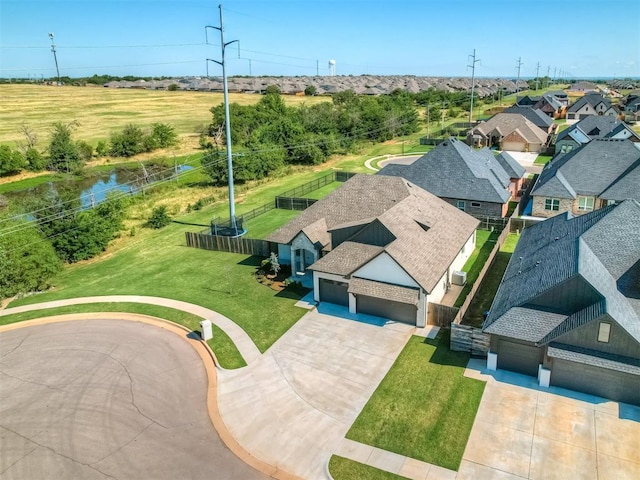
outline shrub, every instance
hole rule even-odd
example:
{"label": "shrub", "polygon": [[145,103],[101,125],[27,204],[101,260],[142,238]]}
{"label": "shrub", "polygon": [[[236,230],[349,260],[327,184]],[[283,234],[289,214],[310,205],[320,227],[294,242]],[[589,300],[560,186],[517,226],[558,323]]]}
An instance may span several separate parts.
{"label": "shrub", "polygon": [[145,227],[155,229],[159,229],[163,228],[169,224],[172,221],[167,212],[167,206],[163,205],[153,209],[152,213],[150,217],[144,225]]}
{"label": "shrub", "polygon": [[26,168],[31,171],[40,171],[46,169],[46,160],[44,156],[35,148],[28,148],[25,154],[26,164]]}

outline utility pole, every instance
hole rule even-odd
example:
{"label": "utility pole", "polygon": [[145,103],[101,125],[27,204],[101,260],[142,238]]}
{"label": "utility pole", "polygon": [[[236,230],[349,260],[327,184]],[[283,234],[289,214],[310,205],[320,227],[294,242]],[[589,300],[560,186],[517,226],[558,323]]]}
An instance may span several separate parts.
{"label": "utility pole", "polygon": [[60,74],[59,69],[56,52],[56,47],[54,43],[54,34],[52,33],[48,33],[49,37],[51,41],[51,50],[53,54],[57,73],[58,85],[61,85]]}
{"label": "utility pole", "polygon": [[316,76],[319,76],[319,60],[316,60]]}
{"label": "utility pole", "polygon": [[519,91],[519,83],[520,77],[521,67],[523,64],[522,60],[521,62],[521,57],[519,57],[517,62],[516,65],[517,72],[516,91],[516,96]]}
{"label": "utility pole", "polygon": [[539,75],[540,63],[538,60],[536,67],[536,85],[535,89],[537,92],[539,85]]}
{"label": "utility pole", "polygon": [[471,89],[470,109],[469,120],[470,125],[473,121],[473,104],[474,98],[475,76],[475,64],[481,60],[476,58],[476,50],[474,49],[472,55],[468,55],[471,63],[467,65],[467,68],[472,68]]}
{"label": "utility pole", "polygon": [[550,65],[548,65],[547,68],[546,82],[546,86],[548,87],[550,80]]}
{"label": "utility pole", "polygon": [[430,105],[431,104],[427,103],[427,138],[429,138],[430,122]]}
{"label": "utility pole", "polygon": [[235,212],[234,187],[233,173],[232,150],[228,93],[228,87],[225,63],[225,53],[226,47],[233,43],[239,41],[235,40],[225,43],[224,38],[223,15],[222,3],[219,7],[220,27],[210,26],[205,26],[205,34],[208,28],[212,28],[220,32],[221,57],[221,61],[210,60],[222,66],[223,80],[223,93],[225,112],[225,123],[226,145],[227,156],[228,178],[230,226],[234,234],[233,236],[238,236]]}
{"label": "utility pole", "polygon": [[557,79],[557,67],[554,67],[554,76],[553,74],[554,84]]}

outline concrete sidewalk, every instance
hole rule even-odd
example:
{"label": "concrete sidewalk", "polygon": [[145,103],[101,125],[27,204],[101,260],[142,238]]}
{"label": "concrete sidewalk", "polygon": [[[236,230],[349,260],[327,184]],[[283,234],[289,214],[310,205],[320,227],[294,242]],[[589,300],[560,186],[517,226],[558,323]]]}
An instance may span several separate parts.
{"label": "concrete sidewalk", "polygon": [[75,298],[9,308],[0,311],[0,316],[31,311],[74,305],[97,303],[114,303],[119,302],[148,304],[178,309],[209,320],[224,331],[232,340],[248,365],[254,362],[262,355],[253,341],[244,330],[230,319],[214,311],[201,306],[182,301],[158,297],[146,296],[118,295],[111,296],[100,296]]}

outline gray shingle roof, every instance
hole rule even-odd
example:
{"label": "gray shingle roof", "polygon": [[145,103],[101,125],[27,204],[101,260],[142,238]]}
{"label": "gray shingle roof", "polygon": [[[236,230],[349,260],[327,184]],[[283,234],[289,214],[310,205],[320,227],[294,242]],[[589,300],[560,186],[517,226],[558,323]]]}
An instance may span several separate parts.
{"label": "gray shingle roof", "polygon": [[479,133],[488,138],[494,130],[500,131],[501,136],[506,136],[517,130],[526,141],[533,144],[538,143],[542,144],[546,143],[548,133],[537,126],[521,114],[515,113],[498,113],[485,122],[482,122],[471,131],[474,133]]}
{"label": "gray shingle roof", "polygon": [[578,100],[568,107],[567,112],[571,113],[576,112],[580,109],[587,104],[595,108],[599,103],[603,102],[608,109],[611,105],[610,101],[601,95],[596,93],[591,94],[587,94],[580,98]]}
{"label": "gray shingle roof", "polygon": [[345,276],[349,275],[384,251],[383,247],[345,241],[328,254],[321,258],[308,268],[311,270],[317,271]]}
{"label": "gray shingle roof", "polygon": [[499,203],[505,203],[510,199],[510,194],[507,189],[511,178],[489,149],[475,150],[464,143],[454,138],[450,138],[442,143],[410,165],[399,165],[393,164],[387,165],[378,172],[377,176],[397,176],[402,177],[419,186],[439,197],[475,201]]}
{"label": "gray shingle roof", "polygon": [[501,335],[534,343],[540,342],[548,332],[552,330],[567,318],[566,315],[521,307],[513,307],[498,318],[484,330],[488,333],[497,333]]}
{"label": "gray shingle roof", "polygon": [[[640,158],[640,150],[630,140],[601,139],[590,142],[548,163],[543,170],[536,184],[531,193],[532,196],[538,196],[562,198],[576,198],[567,195],[566,183],[578,195],[594,195],[599,196],[615,183],[620,181],[629,170]],[[640,199],[640,187],[631,198]],[[566,184],[562,184],[558,177],[560,172]],[[619,189],[627,191],[626,184],[621,184]]]}
{"label": "gray shingle roof", "polygon": [[[556,216],[525,229],[509,263],[483,328],[490,333],[535,341],[536,336],[541,338],[538,343],[545,344],[561,337],[568,332],[598,318],[608,316],[640,343],[640,285],[621,285],[617,280],[631,272],[638,274],[634,269],[640,268],[640,203],[634,200],[627,200],[617,206],[594,211],[588,214],[573,218],[566,214]],[[539,310],[530,303],[542,293],[549,292],[570,279],[574,279],[594,289],[600,297],[600,301],[570,313],[556,325],[539,320],[532,320],[534,314],[514,315],[516,307]],[[540,330],[540,336],[531,332],[531,321]]]}
{"label": "gray shingle roof", "polygon": [[[383,250],[389,255],[428,293],[432,290],[474,232],[479,222],[469,215],[400,177],[361,175],[356,175],[326,197],[318,201],[268,238],[267,240],[278,243],[288,243],[309,223],[314,223],[323,217],[328,230],[338,225],[352,224],[357,219],[376,219],[396,238],[383,248],[347,241],[338,246],[310,267],[315,270],[342,275],[349,275],[361,265]],[[420,224],[428,226],[426,232]]]}
{"label": "gray shingle roof", "polygon": [[613,134],[618,133],[618,128],[620,127],[624,128],[626,125],[615,117],[611,116],[589,115],[558,134],[557,141],[561,140],[572,133],[573,131],[578,129],[591,139],[602,138],[607,138]]}
{"label": "gray shingle roof", "polygon": [[511,156],[508,152],[504,151],[495,157],[497,161],[498,161],[510,178],[521,178],[526,174],[526,169],[518,163],[516,159]]}
{"label": "gray shingle roof", "polygon": [[540,128],[546,131],[553,123],[553,119],[540,110],[525,106],[520,106],[514,105],[504,110],[502,113],[521,114],[535,125]]}
{"label": "gray shingle roof", "polygon": [[640,360],[606,353],[569,345],[557,344],[552,344],[547,350],[547,355],[550,357],[593,366],[597,367],[636,375],[640,375]]}
{"label": "gray shingle roof", "polygon": [[348,292],[358,295],[365,295],[379,298],[383,298],[392,301],[414,305],[418,305],[419,295],[419,290],[417,289],[390,284],[358,278],[352,278],[349,284]]}

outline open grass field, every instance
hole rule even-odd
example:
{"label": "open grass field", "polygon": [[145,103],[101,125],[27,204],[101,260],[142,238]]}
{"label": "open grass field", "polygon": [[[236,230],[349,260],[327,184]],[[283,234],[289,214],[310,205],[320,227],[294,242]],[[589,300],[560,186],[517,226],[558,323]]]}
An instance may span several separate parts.
{"label": "open grass field", "polygon": [[[159,122],[172,125],[181,136],[193,137],[197,146],[197,128],[209,124],[211,119],[210,108],[222,103],[223,93],[184,91],[163,91],[107,88],[96,86],[87,87],[4,84],[0,86],[0,144],[13,144],[21,139],[20,128],[23,123],[29,126],[38,134],[41,149],[46,145],[51,124],[57,121],[67,123],[78,121],[79,125],[75,132],[75,138],[84,140],[95,145],[100,140],[107,140],[112,131],[121,130],[126,124],[131,123],[144,127]],[[329,97],[282,96],[287,105],[330,101]],[[244,105],[256,103],[261,95],[230,93],[230,101]]]}
{"label": "open grass field", "polygon": [[346,435],[349,439],[454,470],[459,467],[485,386],[484,382],[465,377],[463,373],[469,358],[468,354],[449,350],[449,335],[443,331],[434,341],[413,335]]}

